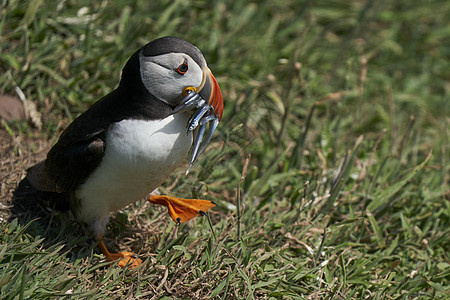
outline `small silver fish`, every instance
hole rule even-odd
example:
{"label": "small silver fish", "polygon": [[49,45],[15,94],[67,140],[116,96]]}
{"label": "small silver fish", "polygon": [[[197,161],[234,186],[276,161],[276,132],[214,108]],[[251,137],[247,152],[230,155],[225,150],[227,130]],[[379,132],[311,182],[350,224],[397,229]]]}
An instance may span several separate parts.
{"label": "small silver fish", "polygon": [[193,91],[190,91],[179,105],[174,109],[173,113],[185,111],[190,111],[194,110],[194,112],[187,124],[187,130],[192,132],[199,128],[194,134],[194,139],[191,151],[189,165],[185,173],[188,174],[191,167],[204,150],[211,139],[219,123],[219,118],[216,114],[213,106],[207,103],[200,95]]}

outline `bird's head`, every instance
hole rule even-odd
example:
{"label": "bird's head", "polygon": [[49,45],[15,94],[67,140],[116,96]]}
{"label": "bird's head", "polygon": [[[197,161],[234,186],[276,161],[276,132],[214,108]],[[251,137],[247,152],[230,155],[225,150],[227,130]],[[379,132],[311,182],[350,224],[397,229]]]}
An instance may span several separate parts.
{"label": "bird's head", "polygon": [[217,82],[209,68],[207,66],[205,58],[198,48],[183,39],[172,37],[163,37],[150,42],[135,53],[134,59],[138,59],[139,73],[141,81],[146,90],[155,97],[173,107],[177,106],[183,99],[189,90],[195,91],[206,101],[213,106],[216,114],[221,119],[223,110],[223,100],[221,91]]}

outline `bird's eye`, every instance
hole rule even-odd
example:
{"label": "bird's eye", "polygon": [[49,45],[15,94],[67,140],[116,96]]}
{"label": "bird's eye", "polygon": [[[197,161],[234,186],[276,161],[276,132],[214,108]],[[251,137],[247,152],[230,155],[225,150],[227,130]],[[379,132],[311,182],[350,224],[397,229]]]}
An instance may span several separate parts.
{"label": "bird's eye", "polygon": [[184,61],[181,65],[180,64],[176,70],[176,72],[180,74],[180,75],[184,75],[188,70],[188,66],[187,61]]}

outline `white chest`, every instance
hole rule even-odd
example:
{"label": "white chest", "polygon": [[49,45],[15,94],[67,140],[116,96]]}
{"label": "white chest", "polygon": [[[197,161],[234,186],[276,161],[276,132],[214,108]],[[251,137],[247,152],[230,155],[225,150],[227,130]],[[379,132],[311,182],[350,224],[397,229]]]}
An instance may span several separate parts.
{"label": "white chest", "polygon": [[136,120],[126,120],[113,124],[107,133],[105,154],[100,164],[84,184],[80,186],[77,195],[81,202],[82,209],[79,215],[80,219],[88,221],[121,208],[144,197],[164,182],[167,177],[182,163],[192,144],[192,133],[187,133],[186,124],[190,115],[184,114],[177,114],[161,120],[150,121]]}

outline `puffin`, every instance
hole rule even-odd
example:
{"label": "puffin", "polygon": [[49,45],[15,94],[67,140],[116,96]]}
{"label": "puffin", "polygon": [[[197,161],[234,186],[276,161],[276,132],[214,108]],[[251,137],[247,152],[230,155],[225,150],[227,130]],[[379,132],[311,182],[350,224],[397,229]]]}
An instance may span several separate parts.
{"label": "puffin", "polygon": [[120,82],[117,88],[99,100],[77,118],[63,131],[58,140],[49,151],[45,159],[28,169],[26,178],[34,189],[69,207],[75,219],[88,225],[98,243],[98,247],[108,260],[117,260],[120,267],[137,267],[143,262],[132,252],[110,253],[104,243],[103,238],[111,213],[141,199],[147,199],[152,203],[167,206],[170,217],[177,223],[183,223],[199,215],[203,215],[216,204],[211,201],[199,199],[186,199],[159,194],[156,189],[183,163],[191,151],[191,156],[188,171],[208,143],[223,114],[223,97],[219,86],[200,50],[195,46],[181,38],[167,36],[152,41],[141,48],[130,57],[122,70]]}

